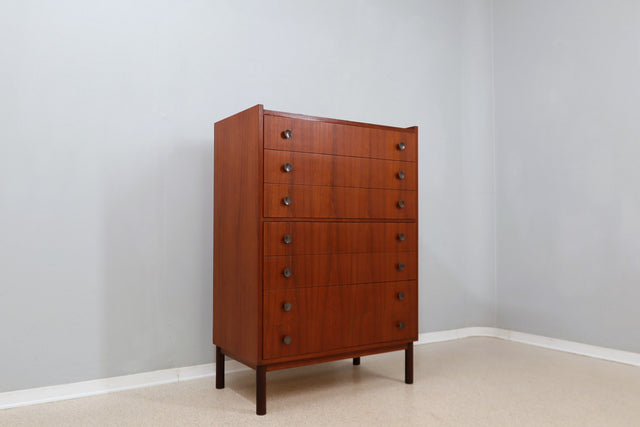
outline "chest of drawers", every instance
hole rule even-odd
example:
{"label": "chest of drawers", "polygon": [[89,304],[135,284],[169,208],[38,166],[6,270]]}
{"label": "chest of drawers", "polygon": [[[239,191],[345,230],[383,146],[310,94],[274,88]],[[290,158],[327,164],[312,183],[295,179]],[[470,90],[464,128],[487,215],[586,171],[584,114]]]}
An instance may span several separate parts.
{"label": "chest of drawers", "polygon": [[216,388],[224,388],[224,355],[228,356],[256,370],[256,413],[266,414],[266,371],[349,358],[358,366],[361,356],[396,350],[405,350],[405,383],[413,382],[413,343],[418,337],[417,128],[397,128],[269,111],[259,105],[215,123],[214,162],[214,249],[213,342],[216,347]]}

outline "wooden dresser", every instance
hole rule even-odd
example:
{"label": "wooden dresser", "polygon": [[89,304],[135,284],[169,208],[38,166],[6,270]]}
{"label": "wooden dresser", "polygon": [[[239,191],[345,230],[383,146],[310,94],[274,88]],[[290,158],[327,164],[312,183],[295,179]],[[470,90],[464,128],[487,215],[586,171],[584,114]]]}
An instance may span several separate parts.
{"label": "wooden dresser", "polygon": [[349,358],[358,366],[361,356],[397,350],[405,350],[405,383],[413,382],[413,342],[418,338],[418,266],[417,127],[397,128],[264,110],[261,104],[215,123],[213,342],[216,346],[216,388],[224,388],[224,355],[228,356],[256,370],[256,413],[266,414],[266,371]]}

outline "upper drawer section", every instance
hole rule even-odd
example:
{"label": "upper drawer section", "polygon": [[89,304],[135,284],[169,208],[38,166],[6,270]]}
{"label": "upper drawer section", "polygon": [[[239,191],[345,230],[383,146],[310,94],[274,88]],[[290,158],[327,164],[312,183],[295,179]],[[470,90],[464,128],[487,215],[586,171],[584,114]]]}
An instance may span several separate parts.
{"label": "upper drawer section", "polygon": [[340,124],[275,116],[264,115],[264,148],[270,149],[303,152],[384,159],[411,161],[417,161],[417,136],[416,132],[344,124]]}
{"label": "upper drawer section", "polygon": [[312,185],[346,187],[377,188],[415,190],[417,186],[416,162],[410,162],[340,156],[281,151],[264,150],[264,181],[268,183]]}

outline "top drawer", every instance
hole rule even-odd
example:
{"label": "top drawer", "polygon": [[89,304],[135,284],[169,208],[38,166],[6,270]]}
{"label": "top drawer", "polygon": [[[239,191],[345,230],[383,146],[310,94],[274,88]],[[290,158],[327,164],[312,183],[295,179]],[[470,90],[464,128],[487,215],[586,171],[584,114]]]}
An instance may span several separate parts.
{"label": "top drawer", "polygon": [[412,131],[385,129],[344,124],[340,124],[276,116],[264,115],[264,148],[270,149],[361,157],[410,161],[417,161],[417,134]]}

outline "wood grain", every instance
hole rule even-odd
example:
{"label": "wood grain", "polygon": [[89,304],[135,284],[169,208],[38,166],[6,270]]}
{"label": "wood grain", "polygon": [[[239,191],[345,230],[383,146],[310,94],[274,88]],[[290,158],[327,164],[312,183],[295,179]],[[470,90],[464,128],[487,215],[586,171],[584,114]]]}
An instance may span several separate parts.
{"label": "wood grain", "polygon": [[[286,151],[264,150],[264,181],[268,183],[330,186],[411,190],[416,190],[417,182],[416,163],[355,157],[303,153]],[[292,168],[288,173],[284,168],[284,164],[290,164]],[[404,178],[400,179],[400,172]]]}
{"label": "wood grain", "polygon": [[[292,185],[264,184],[264,217],[310,218],[346,218],[350,219],[363,218],[396,219],[415,219],[417,212],[417,191],[412,191],[372,189],[341,187],[303,186]],[[283,202],[285,195],[291,198],[291,204],[287,207]],[[398,208],[398,201],[404,201],[404,208]]]}
{"label": "wood grain", "polygon": [[[415,280],[417,277],[416,252],[397,253],[393,252],[383,252],[381,253],[340,253],[315,255],[278,256],[264,257],[264,274],[263,285],[265,290],[296,288],[331,285],[338,285],[374,282],[385,282],[405,280]],[[286,268],[291,269],[291,276],[286,278],[283,273]],[[398,267],[400,263],[404,264],[404,270],[400,271]]]}
{"label": "wood grain", "polygon": [[[379,252],[404,252],[417,251],[417,223],[387,222],[365,223],[359,222],[264,222],[264,256],[313,254]],[[285,234],[290,236],[291,242],[287,244],[284,240]],[[400,234],[404,235],[404,240],[399,240]]]}
{"label": "wood grain", "polygon": [[[265,115],[264,120],[264,148],[285,151],[319,153],[372,158],[411,161],[417,161],[417,135],[416,128],[409,129],[365,127],[318,121],[295,119],[288,117]],[[292,131],[292,137],[287,139],[283,136],[283,132],[288,129]],[[398,146],[402,141],[406,146],[404,151],[399,150]]]}
{"label": "wood grain", "polygon": [[[300,289],[265,292],[264,301],[264,338],[263,355],[265,360],[282,357],[318,353],[340,348],[347,348],[370,343],[380,343],[405,339],[410,340],[417,336],[416,284],[413,280],[408,282],[368,284],[334,287],[330,286]],[[291,310],[285,312],[282,308],[285,302],[291,303]],[[282,339],[286,336],[291,337],[291,342],[288,346]],[[404,299],[400,300],[397,295],[404,292]],[[404,328],[397,327],[400,322],[404,322]]]}
{"label": "wood grain", "polygon": [[275,116],[308,121],[313,121],[336,124],[370,128],[374,129],[398,131],[411,132],[417,132],[417,126],[407,127],[401,127],[369,123],[352,121],[347,120],[316,116],[294,113],[270,110],[264,109],[264,114],[268,116]]}
{"label": "wood grain", "polygon": [[256,363],[260,355],[261,314],[262,244],[261,216],[262,172],[262,106],[257,106],[215,123],[214,164],[214,240],[213,343],[251,363]]}

